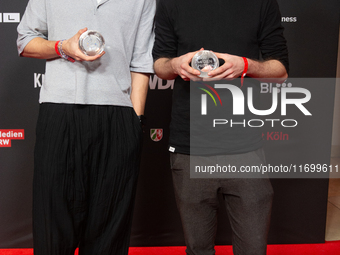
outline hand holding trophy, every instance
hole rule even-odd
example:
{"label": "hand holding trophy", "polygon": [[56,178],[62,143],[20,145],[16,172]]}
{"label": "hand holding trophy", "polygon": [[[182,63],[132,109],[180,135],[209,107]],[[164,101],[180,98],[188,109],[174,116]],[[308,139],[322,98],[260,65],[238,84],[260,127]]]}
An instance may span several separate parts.
{"label": "hand holding trophy", "polygon": [[198,76],[201,77],[209,77],[208,74],[210,71],[214,70],[219,67],[219,61],[217,57],[212,51],[206,50],[202,50],[198,52],[197,52],[192,59],[191,64],[192,68],[193,68],[201,72],[202,73]]}
{"label": "hand holding trophy", "polygon": [[94,30],[88,30],[82,34],[81,35],[79,39],[79,47],[82,52],[86,55],[88,56],[92,56],[99,55],[104,51],[105,41],[102,35],[98,32]]}

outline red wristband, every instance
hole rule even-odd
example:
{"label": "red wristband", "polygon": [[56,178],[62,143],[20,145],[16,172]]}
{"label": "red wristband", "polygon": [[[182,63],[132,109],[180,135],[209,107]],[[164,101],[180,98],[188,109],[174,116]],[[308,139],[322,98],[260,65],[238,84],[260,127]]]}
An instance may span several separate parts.
{"label": "red wristband", "polygon": [[245,77],[248,70],[248,62],[247,58],[243,57],[242,57],[244,61],[245,67],[244,65],[244,69],[241,75],[241,87],[243,86],[243,82],[244,78]]}
{"label": "red wristband", "polygon": [[61,55],[58,49],[58,45],[60,41],[60,40],[56,42],[55,45],[55,50],[57,54],[61,57]]}

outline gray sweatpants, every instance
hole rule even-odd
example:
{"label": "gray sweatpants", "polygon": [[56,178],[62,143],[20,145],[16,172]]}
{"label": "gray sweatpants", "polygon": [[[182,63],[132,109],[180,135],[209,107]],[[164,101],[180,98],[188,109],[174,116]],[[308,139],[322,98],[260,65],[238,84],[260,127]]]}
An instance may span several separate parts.
{"label": "gray sweatpants", "polygon": [[[190,255],[215,255],[214,244],[217,226],[217,213],[219,205],[218,197],[218,193],[222,193],[233,233],[233,250],[235,255],[266,255],[267,237],[269,226],[273,194],[273,190],[269,179],[265,178],[257,178],[247,179],[243,178],[225,179],[190,179],[190,156],[176,153],[171,153],[170,157],[174,187],[177,205],[181,217],[187,249],[186,252]],[[243,154],[244,161],[241,163],[252,165],[246,160],[260,154],[255,151]]]}

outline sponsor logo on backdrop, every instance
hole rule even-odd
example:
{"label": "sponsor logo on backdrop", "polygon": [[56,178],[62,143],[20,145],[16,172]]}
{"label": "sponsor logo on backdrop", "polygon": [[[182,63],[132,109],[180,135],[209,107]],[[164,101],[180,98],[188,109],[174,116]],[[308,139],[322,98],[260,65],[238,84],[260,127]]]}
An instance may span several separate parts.
{"label": "sponsor logo on backdrop", "polygon": [[281,89],[286,87],[289,88],[293,87],[293,84],[291,82],[279,84],[277,83],[266,83],[262,82],[260,85],[261,89],[260,93],[271,93],[273,92],[273,88],[277,88],[277,92],[280,93]]}
{"label": "sponsor logo on backdrop", "polygon": [[174,84],[174,80],[164,80],[158,77],[156,76],[158,75],[154,75],[150,76],[149,84],[149,88],[152,90],[158,89],[159,90],[173,89]]}
{"label": "sponsor logo on backdrop", "polygon": [[297,17],[281,17],[281,22],[286,23],[293,23],[297,22]]}
{"label": "sponsor logo on backdrop", "polygon": [[19,23],[20,21],[20,13],[0,13],[0,23]]}
{"label": "sponsor logo on backdrop", "polygon": [[24,140],[24,129],[0,129],[0,147],[11,147],[11,141],[14,140]]}
{"label": "sponsor logo on backdrop", "polygon": [[34,88],[41,88],[45,81],[45,74],[38,73],[34,73]]}
{"label": "sponsor logo on backdrop", "polygon": [[150,135],[151,139],[155,142],[157,142],[161,140],[162,140],[163,136],[163,129],[150,129]]}

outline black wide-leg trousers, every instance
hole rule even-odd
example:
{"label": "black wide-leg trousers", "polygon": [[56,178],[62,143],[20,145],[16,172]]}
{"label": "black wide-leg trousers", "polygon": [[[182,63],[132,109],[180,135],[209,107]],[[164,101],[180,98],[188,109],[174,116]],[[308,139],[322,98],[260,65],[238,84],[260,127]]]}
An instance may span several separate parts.
{"label": "black wide-leg trousers", "polygon": [[33,189],[33,221],[34,255],[72,255],[78,246],[80,255],[122,255],[128,253],[129,240],[139,166],[142,130],[138,119],[133,109],[129,107],[109,106],[52,104],[40,104],[36,133],[35,162]]}

